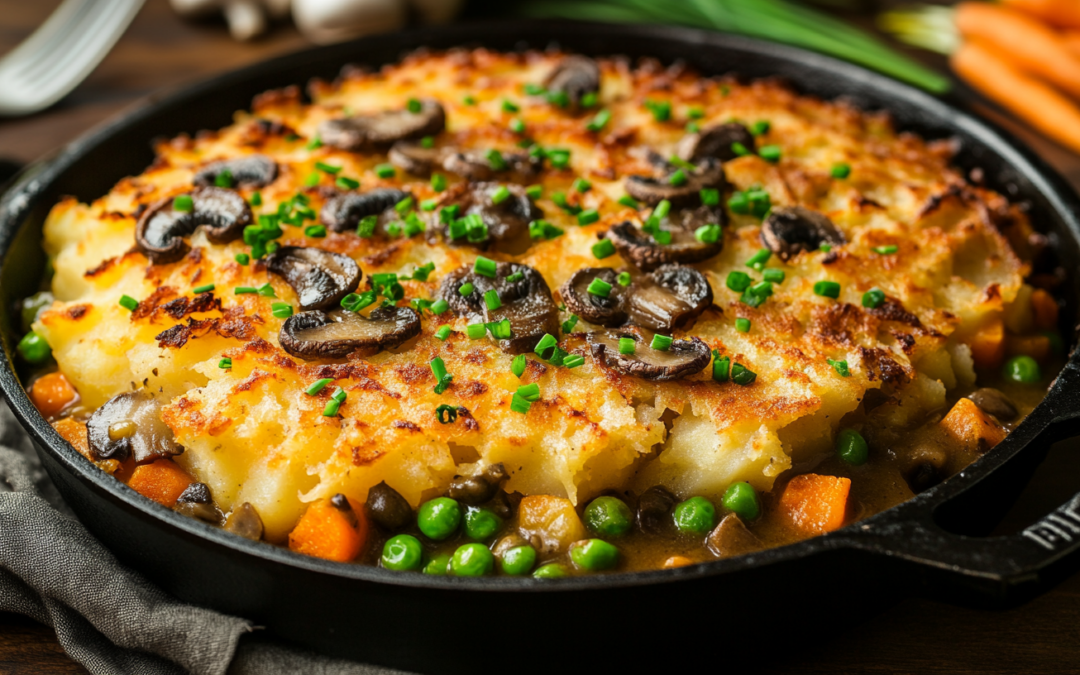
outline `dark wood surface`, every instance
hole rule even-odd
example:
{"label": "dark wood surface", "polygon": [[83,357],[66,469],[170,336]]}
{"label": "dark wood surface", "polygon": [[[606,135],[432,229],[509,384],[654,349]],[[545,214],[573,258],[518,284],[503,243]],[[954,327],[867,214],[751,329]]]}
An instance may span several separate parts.
{"label": "dark wood surface", "polygon": [[[761,666],[771,672],[796,674],[873,673],[889,674],[924,673],[958,674],[963,673],[1080,673],[1080,574],[1024,606],[1006,611],[987,611],[956,607],[926,599],[906,599],[815,646],[794,655],[784,648],[784,634],[799,631],[799,626],[781,622],[776,653],[762,656]],[[221,22],[190,24],[175,18],[164,0],[150,0],[126,35],[95,73],[61,104],[46,112],[17,120],[0,120],[0,156],[26,163],[56,148],[161,87],[177,85],[304,46],[304,40],[290,26],[279,26],[267,37],[250,45],[233,42]],[[51,629],[24,617],[0,613],[0,675],[23,673],[78,673],[86,671],[65,656]],[[1063,444],[1056,447],[1000,530],[1016,531],[1066,500],[1080,485],[1080,444]],[[48,15],[58,1],[0,0],[0,53],[15,45]],[[1080,187],[1080,159],[989,109],[983,112],[1012,129]]]}

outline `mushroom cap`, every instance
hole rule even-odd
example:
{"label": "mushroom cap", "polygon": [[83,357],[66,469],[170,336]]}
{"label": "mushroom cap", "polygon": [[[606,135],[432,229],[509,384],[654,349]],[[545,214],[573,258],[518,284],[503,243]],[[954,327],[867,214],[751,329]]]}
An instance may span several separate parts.
{"label": "mushroom cap", "polygon": [[673,185],[670,181],[671,171],[661,176],[630,175],[626,178],[625,189],[630,196],[639,201],[653,206],[666,199],[673,206],[688,206],[700,204],[700,190],[707,188],[726,189],[727,183],[722,164],[714,159],[708,158],[699,163],[694,170],[680,169],[687,179],[680,185]]}
{"label": "mushroom cap", "polygon": [[593,59],[578,55],[564,57],[547,76],[544,83],[547,90],[565,93],[573,106],[577,107],[585,94],[599,91],[601,76],[599,66]]}
{"label": "mushroom cap", "polygon": [[326,312],[315,310],[298,313],[286,319],[279,333],[279,342],[288,353],[306,360],[343,358],[353,353],[372,355],[382,350],[395,348],[419,334],[421,329],[420,317],[412,308],[388,306],[373,310],[368,317],[343,309]]}
{"label": "mushroom cap", "polygon": [[692,264],[712,258],[722,251],[724,243],[723,236],[711,244],[698,240],[695,234],[696,229],[703,225],[727,225],[727,215],[722,209],[706,206],[700,206],[694,209],[684,209],[670,213],[661,223],[661,228],[671,232],[672,238],[670,244],[661,244],[651,235],[645,232],[638,226],[629,221],[618,224],[609,229],[605,236],[611,241],[622,258],[643,271],[650,271],[662,265],[675,263]]}
{"label": "mushroom cap", "polygon": [[801,206],[773,208],[762,224],[760,236],[765,246],[782,260],[786,262],[799,253],[818,251],[822,244],[841,245],[846,244],[846,238],[830,219],[823,214]]}
{"label": "mushroom cap", "polygon": [[297,294],[300,310],[323,309],[338,305],[343,298],[357,289],[362,276],[362,271],[353,259],[345,255],[313,247],[290,247],[280,248],[266,258],[266,266],[270,272],[283,278]]}
{"label": "mushroom cap", "polygon": [[413,519],[413,511],[408,501],[398,492],[391,487],[383,481],[369,489],[366,504],[366,510],[369,515],[380,527],[389,532],[394,532],[402,529],[411,523]]}
{"label": "mushroom cap", "polygon": [[450,497],[465,504],[475,506],[485,503],[494,498],[500,487],[509,477],[502,463],[496,463],[488,466],[482,473],[470,476],[457,476],[451,481],[448,492]]}
{"label": "mushroom cap", "polygon": [[[410,195],[406,192],[391,188],[379,188],[362,193],[348,192],[332,196],[325,202],[320,212],[320,220],[334,232],[355,231],[361,220],[365,217],[372,215],[381,216],[395,205]],[[396,214],[388,217],[396,220]]]}
{"label": "mushroom cap", "polygon": [[627,291],[626,311],[631,323],[661,332],[668,333],[677,328],[688,328],[713,302],[713,293],[710,285],[703,275],[695,268],[674,264],[660,267],[651,273],[637,278]]}
{"label": "mushroom cap", "polygon": [[[87,437],[91,454],[98,460],[112,459],[123,460],[132,456],[137,464],[143,464],[182,453],[184,448],[175,442],[172,430],[161,419],[161,408],[165,400],[141,389],[122,393],[113,397],[93,413],[87,422]],[[110,427],[117,431],[117,425],[132,424],[134,432],[119,434],[110,432]]]}
{"label": "mushroom cap", "polygon": [[[618,329],[608,329],[588,334],[593,359],[620,373],[652,381],[669,381],[684,378],[702,371],[711,361],[711,352],[703,341],[695,337],[673,341],[668,350],[662,351],[650,348],[652,333],[636,326],[629,326]],[[632,338],[637,343],[635,354],[620,354],[619,349],[619,338]]]}
{"label": "mushroom cap", "polygon": [[696,163],[710,158],[722,162],[733,160],[739,156],[732,148],[734,143],[741,143],[749,152],[756,152],[756,140],[752,133],[742,124],[731,122],[708,127],[696,133],[687,134],[678,143],[676,149],[677,156],[686,161]]}
{"label": "mushroom cap", "polygon": [[[472,322],[491,323],[509,319],[512,333],[511,339],[498,341],[504,351],[515,354],[531,351],[545,334],[559,335],[558,311],[546,282],[536,270],[523,264],[502,262],[496,265],[496,279],[477,274],[471,265],[462,266],[445,276],[438,291],[438,297],[447,301],[454,313]],[[494,289],[499,295],[502,304],[497,310],[488,310],[483,294]],[[473,293],[463,297],[457,290],[466,283],[473,283]],[[523,273],[522,281],[508,282],[507,277],[517,272]]]}
{"label": "mushroom cap", "polygon": [[[529,233],[529,222],[543,218],[543,213],[529,198],[522,186],[511,184],[503,185],[491,182],[469,184],[458,200],[462,216],[478,215],[487,227],[488,236],[479,240],[472,240],[466,237],[450,240],[449,224],[440,224],[445,237],[453,243],[472,246],[481,250],[491,250],[515,255],[523,253],[532,245],[532,239]],[[497,205],[490,198],[502,186],[509,190],[510,196]]]}
{"label": "mushroom cap", "polygon": [[445,130],[445,111],[439,102],[432,99],[420,99],[421,109],[415,113],[405,109],[389,110],[324,121],[319,127],[319,136],[324,144],[350,151],[386,148],[397,141],[435,135]]}
{"label": "mushroom cap", "polygon": [[219,175],[227,170],[231,176],[233,185],[255,188],[263,187],[274,181],[278,174],[278,166],[273,160],[263,154],[253,154],[242,157],[212,162],[206,165],[195,174],[193,181],[194,185],[207,187],[214,186]]}
{"label": "mushroom cap", "polygon": [[166,264],[180,259],[186,254],[189,248],[182,238],[191,235],[199,226],[205,226],[208,239],[214,243],[221,244],[230,242],[242,237],[244,228],[253,222],[253,215],[246,201],[236,191],[215,187],[202,187],[190,193],[193,208],[189,211],[178,211],[173,208],[175,197],[163,198],[146,210],[138,220],[135,232],[136,246],[153,264]]}
{"label": "mushroom cap", "polygon": [[[559,290],[560,296],[569,311],[590,323],[609,327],[621,325],[626,322],[627,316],[625,307],[627,296],[627,289],[618,283],[616,270],[609,268],[583,268],[576,271]],[[612,286],[607,298],[589,293],[587,289],[595,278],[599,278]]]}

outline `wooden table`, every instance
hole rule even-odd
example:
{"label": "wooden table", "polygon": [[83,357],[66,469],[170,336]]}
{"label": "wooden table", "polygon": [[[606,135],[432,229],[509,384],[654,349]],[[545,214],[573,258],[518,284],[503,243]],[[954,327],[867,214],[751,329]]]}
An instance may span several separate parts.
{"label": "wooden table", "polygon": [[[904,600],[832,640],[796,654],[784,654],[782,648],[761,664],[776,673],[1073,673],[1080,671],[1080,574],[1023,607],[1006,611],[982,611],[955,607],[923,599]],[[0,121],[0,154],[25,163],[57,147],[160,87],[184,83],[304,46],[304,40],[289,26],[280,26],[268,37],[251,45],[232,42],[222,22],[190,25],[174,17],[164,0],[150,0],[123,39],[96,72],[67,99],[51,110],[25,119]],[[86,671],[65,656],[51,629],[20,616],[0,614],[0,674],[31,673],[77,673]],[[1080,445],[1061,444],[1052,453],[1002,527],[1002,531],[1016,531],[1066,500],[1080,485],[1069,478],[1080,475]],[[58,2],[29,3],[22,0],[0,0],[0,52],[8,50],[43,20]],[[1080,159],[990,110],[987,114],[1004,122],[1080,187]],[[784,630],[799,631],[797,626],[785,625]]]}

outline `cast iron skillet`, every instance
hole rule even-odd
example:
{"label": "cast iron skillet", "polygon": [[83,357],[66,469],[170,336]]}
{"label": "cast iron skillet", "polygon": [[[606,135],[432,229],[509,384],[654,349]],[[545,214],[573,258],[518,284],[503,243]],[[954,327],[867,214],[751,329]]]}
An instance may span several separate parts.
{"label": "cast iron skillet", "polygon": [[[861,108],[890,110],[900,128],[931,138],[957,137],[962,143],[959,166],[984,170],[988,185],[1030,205],[1033,221],[1048,231],[1063,267],[1075,271],[1080,260],[1080,200],[1063,179],[1006,133],[942,100],[858,67],[804,51],[726,35],[686,29],[537,21],[492,23],[413,31],[310,50],[261,63],[158,99],[93,132],[25,172],[0,200],[0,318],[5,356],[0,385],[19,420],[33,436],[46,469],[80,519],[120,557],[181,598],[249,618],[276,635],[327,653],[425,671],[466,671],[499,663],[516,670],[543,670],[596,660],[603,665],[641,665],[654,656],[676,666],[690,644],[708,648],[742,640],[740,629],[783,615],[781,641],[822,619],[830,608],[856,616],[860,600],[919,588],[934,595],[993,604],[1016,603],[1038,592],[1075,567],[1080,540],[1080,495],[1018,535],[976,539],[999,519],[1054,441],[1072,434],[1080,419],[1080,357],[1073,355],[1043,403],[1002,443],[958,475],[899,506],[828,535],[747,556],[673,570],[578,578],[545,583],[504,578],[470,579],[439,578],[323,561],[236,537],[156,505],[90,465],[60,438],[29,403],[12,362],[16,300],[34,291],[45,264],[40,242],[42,220],[62,194],[89,201],[107,192],[120,177],[139,173],[151,162],[150,139],[223,126],[259,92],[320,77],[333,78],[345,63],[378,66],[415,49],[478,45],[500,50],[546,47],[554,41],[566,49],[594,55],[653,56],[667,63],[680,58],[707,76],[735,71],[748,78],[781,76],[805,93],[828,99],[845,96]],[[1062,326],[1075,326],[1078,278],[1069,279]]]}

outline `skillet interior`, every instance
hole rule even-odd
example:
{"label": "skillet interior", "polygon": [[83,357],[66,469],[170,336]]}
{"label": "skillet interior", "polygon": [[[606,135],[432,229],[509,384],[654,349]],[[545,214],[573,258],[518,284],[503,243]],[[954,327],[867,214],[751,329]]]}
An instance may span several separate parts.
{"label": "skillet interior", "polygon": [[[906,536],[895,524],[954,499],[952,526],[975,533],[997,517],[994,509],[975,508],[985,501],[1008,505],[1002,491],[1017,492],[1048,445],[1032,443],[1053,418],[1048,409],[1066,400],[1062,382],[1034,414],[1002,444],[959,475],[903,505],[831,535],[745,557],[674,570],[578,578],[548,586],[515,579],[454,579],[395,574],[374,568],[325,562],[235,537],[152,504],[86,463],[37,415],[11,370],[13,301],[35,290],[45,263],[39,244],[44,215],[61,194],[89,200],[108,191],[120,176],[139,173],[152,161],[149,139],[228,124],[234,110],[246,108],[258,92],[319,77],[332,78],[345,63],[380,65],[416,48],[480,44],[494,49],[543,48],[555,37],[563,48],[586,53],[657,57],[666,63],[681,58],[705,75],[737,72],[748,78],[782,76],[803,92],[828,99],[844,95],[863,109],[889,109],[900,128],[932,139],[955,135],[961,140],[960,167],[983,169],[990,187],[1031,203],[1032,220],[1048,233],[1066,269],[1077,270],[1080,202],[1061,178],[1002,132],[937,99],[857,67],[798,50],[730,36],[684,29],[550,22],[468,25],[416,31],[316,49],[266,62],[156,100],[73,143],[53,159],[32,167],[5,196],[0,214],[0,323],[6,356],[0,382],[17,415],[34,436],[51,476],[82,520],[121,557],[181,597],[249,617],[277,633],[318,649],[402,666],[447,669],[447,657],[460,634],[419,653],[409,647],[415,616],[454,610],[468,589],[471,613],[490,614],[513,602],[528,608],[528,623],[538,625],[588,605],[608,607],[613,616],[633,615],[644,603],[654,602],[674,612],[700,610],[702,593],[719,592],[726,598],[776,596],[801,584],[815,587],[842,574],[852,590],[904,571],[882,559],[868,560],[867,553],[890,552],[890,541]],[[1068,320],[1076,316],[1077,279],[1071,277],[1066,292]],[[893,533],[859,542],[860,532]],[[995,500],[985,500],[986,486],[994,486]],[[356,607],[377,608],[376,617]]]}

